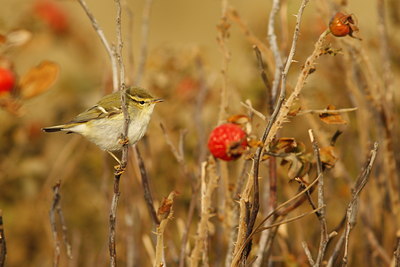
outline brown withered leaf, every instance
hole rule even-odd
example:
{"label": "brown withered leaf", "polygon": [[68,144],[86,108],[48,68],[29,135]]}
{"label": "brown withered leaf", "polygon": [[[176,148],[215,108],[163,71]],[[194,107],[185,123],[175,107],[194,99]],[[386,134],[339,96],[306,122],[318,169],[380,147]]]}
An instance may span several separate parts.
{"label": "brown withered leaf", "polygon": [[293,138],[280,138],[275,140],[272,144],[270,149],[272,152],[279,153],[295,153],[304,152],[305,150],[305,146],[302,142],[298,142]]}
{"label": "brown withered leaf", "polygon": [[278,152],[278,151],[282,151],[287,152],[285,151],[290,150],[293,148],[297,146],[297,144],[294,138],[279,138],[274,141],[272,147],[273,149],[271,150]]}
{"label": "brown withered leaf", "polygon": [[320,149],[320,156],[322,164],[327,168],[333,168],[337,160],[337,158],[334,152],[334,147],[332,146],[328,146]]}
{"label": "brown withered leaf", "polygon": [[[340,113],[335,113],[328,112],[324,113],[320,113],[319,116],[322,121],[327,124],[347,124],[347,121],[344,120]],[[327,110],[336,110],[335,106],[330,104],[329,106],[328,104]]]}
{"label": "brown withered leaf", "polygon": [[50,61],[43,61],[37,66],[30,69],[25,75],[21,77],[20,84],[21,97],[24,99],[29,99],[38,95],[46,91],[54,84],[58,77],[60,69],[58,64]]}
{"label": "brown withered leaf", "polygon": [[252,148],[256,148],[261,147],[263,146],[263,142],[259,140],[254,138],[250,138],[247,143],[248,143],[248,146]]}
{"label": "brown withered leaf", "polygon": [[157,214],[160,221],[168,218],[172,209],[173,202],[175,197],[178,193],[174,191],[172,192],[171,192],[167,198],[164,198],[158,210]]}

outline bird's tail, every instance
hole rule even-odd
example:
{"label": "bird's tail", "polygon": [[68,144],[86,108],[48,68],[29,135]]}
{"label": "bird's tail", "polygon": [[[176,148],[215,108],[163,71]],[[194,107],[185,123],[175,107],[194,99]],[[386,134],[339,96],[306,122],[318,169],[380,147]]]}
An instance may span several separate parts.
{"label": "bird's tail", "polygon": [[56,132],[61,131],[65,129],[65,125],[56,125],[58,126],[54,126],[42,128],[43,131],[46,132]]}

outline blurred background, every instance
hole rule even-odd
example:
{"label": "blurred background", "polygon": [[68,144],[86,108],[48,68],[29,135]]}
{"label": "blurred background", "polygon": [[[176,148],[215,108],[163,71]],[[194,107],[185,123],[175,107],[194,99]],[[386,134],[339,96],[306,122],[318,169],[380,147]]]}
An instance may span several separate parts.
{"label": "blurred background", "polygon": [[[2,211],[7,248],[6,266],[53,266],[54,244],[49,217],[53,196],[52,186],[61,180],[61,205],[66,222],[73,258],[68,260],[62,244],[60,266],[108,266],[108,216],[112,193],[114,160],[81,136],[43,133],[41,127],[64,123],[94,104],[104,95],[112,91],[112,78],[109,58],[78,1],[64,0],[2,0],[0,12],[0,67],[11,71],[15,80],[13,89],[0,91],[0,207]],[[221,11],[221,1],[186,1],[182,0],[152,1],[149,16],[145,16],[149,1],[122,1],[124,6],[122,22],[127,83],[140,85],[166,101],[157,105],[145,137],[138,145],[145,162],[156,207],[172,191],[179,192],[174,204],[174,216],[165,233],[166,261],[170,266],[177,266],[193,186],[199,177],[200,163],[208,156],[207,135],[218,123],[220,92],[225,76],[227,80],[229,105],[227,116],[249,113],[240,103],[249,99],[256,110],[268,115],[267,93],[260,76],[253,45],[255,38],[269,47],[266,36],[271,1],[228,1],[239,16],[228,16],[229,36],[225,42],[230,55],[226,76],[221,73],[224,58],[217,40]],[[317,114],[296,116],[279,131],[279,137],[294,138],[312,156],[312,149],[307,132],[309,128],[315,129],[321,146],[326,146],[337,129],[343,132],[335,146],[335,167],[326,172],[327,227],[332,230],[341,222],[351,195],[350,189],[362,166],[374,141],[379,141],[381,147],[370,181],[362,195],[359,221],[351,237],[349,266],[388,266],[392,260],[399,223],[393,198],[400,193],[389,186],[398,183],[399,143],[398,137],[400,50],[400,3],[396,0],[311,1],[305,9],[295,59],[288,76],[288,93],[292,89],[304,63],[320,34],[327,28],[330,19],[338,10],[355,15],[361,41],[350,37],[337,38],[329,36],[327,42],[337,55],[324,55],[319,59],[316,72],[310,76],[297,106],[303,110],[324,109],[330,104],[339,108],[358,107],[357,111],[342,114],[346,124],[328,124],[320,120]],[[136,158],[131,156],[128,168],[121,181],[121,195],[118,213],[117,242],[118,260],[121,266],[152,266],[153,226],[145,203]],[[272,254],[273,266],[307,266],[308,262],[301,246],[304,239],[315,254],[319,238],[319,224],[315,216],[311,215],[301,220],[281,227]],[[290,48],[297,11],[301,1],[284,1],[276,19],[276,30],[282,57],[286,58]],[[115,44],[115,1],[86,1],[110,42]],[[224,266],[229,236],[210,230],[209,257],[211,266]],[[296,193],[298,185],[290,182],[289,168],[278,159],[278,201],[285,201]],[[175,147],[182,139],[186,172],[173,155],[161,128],[161,122]],[[230,185],[235,186],[245,161],[245,157],[228,164]],[[259,139],[267,123],[255,115],[251,121],[253,138]],[[216,203],[212,224],[217,230],[223,228],[224,218]],[[261,165],[262,191],[267,191],[268,163]],[[199,211],[195,211],[189,234],[189,244],[195,236]],[[36,91],[29,93],[27,76],[41,84]],[[148,39],[143,37],[143,21],[148,18]],[[142,47],[146,47],[147,57],[141,76],[140,65],[144,56]],[[382,10],[386,27],[382,30],[381,26]],[[274,66],[265,53],[266,65]],[[299,213],[310,207],[304,204]],[[274,75],[267,73],[271,82]],[[310,178],[316,170],[310,170]],[[332,252],[333,244],[326,254]]]}

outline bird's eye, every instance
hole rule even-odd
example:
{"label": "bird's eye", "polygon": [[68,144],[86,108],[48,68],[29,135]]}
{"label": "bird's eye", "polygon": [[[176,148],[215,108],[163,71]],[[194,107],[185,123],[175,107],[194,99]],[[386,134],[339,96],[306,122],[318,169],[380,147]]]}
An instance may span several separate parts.
{"label": "bird's eye", "polygon": [[139,101],[139,104],[144,105],[145,103],[145,101]]}

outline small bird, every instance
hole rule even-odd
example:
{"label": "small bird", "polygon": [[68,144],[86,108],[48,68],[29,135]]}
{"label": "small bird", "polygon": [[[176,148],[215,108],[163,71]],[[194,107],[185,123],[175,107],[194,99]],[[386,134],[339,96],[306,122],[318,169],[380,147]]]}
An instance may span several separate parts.
{"label": "small bird", "polygon": [[[65,124],[43,128],[43,132],[54,132],[63,131],[69,133],[78,133],[90,140],[102,149],[109,152],[122,150],[123,144],[123,140],[121,140],[121,135],[124,125],[124,117],[121,105],[120,96],[120,92],[116,92],[105,96],[95,105],[77,116],[69,122]],[[127,109],[130,117],[130,121],[128,129],[128,137],[130,145],[134,144],[140,140],[145,133],[153,111],[155,104],[164,101],[153,97],[145,90],[138,87],[131,87],[126,92]]]}

